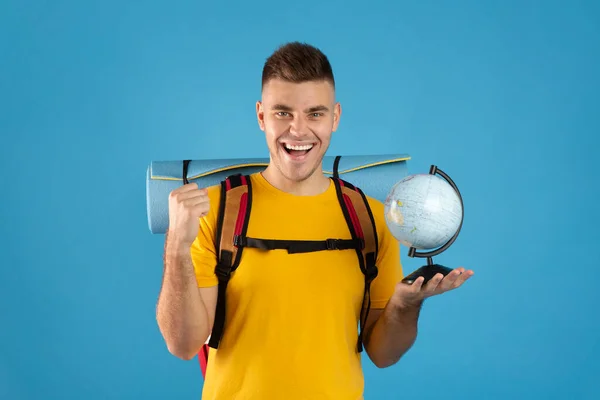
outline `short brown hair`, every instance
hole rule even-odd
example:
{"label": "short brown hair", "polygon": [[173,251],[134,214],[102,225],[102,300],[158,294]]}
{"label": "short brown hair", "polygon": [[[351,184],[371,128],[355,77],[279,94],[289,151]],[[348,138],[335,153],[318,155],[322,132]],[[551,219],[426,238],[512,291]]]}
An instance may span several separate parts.
{"label": "short brown hair", "polygon": [[298,83],[309,81],[315,81],[324,80],[329,81],[335,88],[335,81],[331,65],[325,54],[317,48],[309,44],[297,42],[290,42],[279,47],[266,61],[263,68],[262,77],[262,87],[270,80],[278,78],[289,82]]}

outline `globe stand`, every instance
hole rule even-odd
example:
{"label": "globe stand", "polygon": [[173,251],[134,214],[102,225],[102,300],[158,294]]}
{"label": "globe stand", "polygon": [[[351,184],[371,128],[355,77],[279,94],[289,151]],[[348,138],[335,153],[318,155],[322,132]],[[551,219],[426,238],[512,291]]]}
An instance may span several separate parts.
{"label": "globe stand", "polygon": [[440,254],[449,248],[454,242],[458,236],[461,230],[464,218],[464,210],[462,197],[456,185],[450,177],[436,166],[432,165],[430,168],[429,174],[433,175],[438,174],[450,184],[457,194],[461,205],[462,214],[461,221],[457,230],[453,236],[443,245],[437,249],[425,252],[419,252],[413,247],[409,248],[408,257],[427,258],[427,264],[416,270],[407,276],[401,281],[404,283],[411,284],[420,276],[424,277],[423,285],[424,285],[437,274],[440,273],[444,276],[448,275],[453,269],[433,262],[433,257]]}

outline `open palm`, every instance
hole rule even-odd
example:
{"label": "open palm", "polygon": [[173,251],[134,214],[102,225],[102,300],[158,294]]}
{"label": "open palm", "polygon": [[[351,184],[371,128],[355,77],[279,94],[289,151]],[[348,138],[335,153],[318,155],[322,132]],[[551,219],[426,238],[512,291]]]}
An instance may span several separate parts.
{"label": "open palm", "polygon": [[395,291],[392,297],[392,301],[402,307],[407,306],[412,306],[420,304],[426,298],[444,293],[457,288],[464,284],[468,279],[474,275],[473,270],[466,270],[463,266],[453,270],[445,276],[439,272],[423,286],[424,279],[421,275],[411,284],[400,282],[396,285]]}

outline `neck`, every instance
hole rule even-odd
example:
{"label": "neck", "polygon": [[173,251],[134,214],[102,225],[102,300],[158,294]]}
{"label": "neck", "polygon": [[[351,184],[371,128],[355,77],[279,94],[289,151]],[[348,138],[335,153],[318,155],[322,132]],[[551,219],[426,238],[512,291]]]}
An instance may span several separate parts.
{"label": "neck", "polygon": [[262,175],[269,184],[281,191],[298,196],[311,196],[318,195],[325,192],[330,187],[330,180],[323,173],[321,168],[319,168],[313,172],[310,176],[303,180],[299,181],[289,179],[284,176],[273,166],[269,165],[262,173]]}

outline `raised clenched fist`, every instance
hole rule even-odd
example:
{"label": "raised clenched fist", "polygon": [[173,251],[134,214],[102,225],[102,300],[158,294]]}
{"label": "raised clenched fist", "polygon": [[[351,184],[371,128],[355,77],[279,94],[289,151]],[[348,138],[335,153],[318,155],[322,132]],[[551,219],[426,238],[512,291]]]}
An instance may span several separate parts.
{"label": "raised clenched fist", "polygon": [[189,183],[172,191],[169,196],[169,224],[168,233],[171,240],[182,246],[190,246],[193,242],[198,234],[199,226],[199,219],[207,214],[210,208],[210,204],[207,189],[200,189],[196,183]]}

